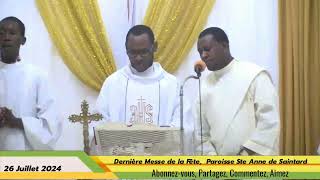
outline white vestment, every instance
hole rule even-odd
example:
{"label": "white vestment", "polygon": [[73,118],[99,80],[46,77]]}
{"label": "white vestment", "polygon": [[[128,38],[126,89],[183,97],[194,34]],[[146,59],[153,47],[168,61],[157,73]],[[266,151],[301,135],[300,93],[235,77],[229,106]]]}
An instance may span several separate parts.
{"label": "white vestment", "polygon": [[13,64],[6,64],[0,61],[0,107],[6,107],[11,110],[14,116],[22,119],[23,129],[10,128],[6,127],[0,128],[0,150],[46,150],[53,149],[56,141],[60,135],[61,129],[60,124],[55,116],[54,101],[49,92],[48,83],[44,73],[43,73],[38,69],[32,66],[22,62],[17,62]]}
{"label": "white vestment", "polygon": [[279,142],[280,120],[278,106],[278,97],[269,75],[265,70],[251,63],[234,60],[221,70],[211,72],[202,83],[202,138],[203,146],[201,146],[201,133],[199,113],[199,100],[194,109],[195,118],[197,121],[197,136],[196,138],[198,142],[197,151],[199,154],[203,149],[203,154],[216,155],[237,155],[243,146],[261,155],[275,155],[279,153]]}
{"label": "white vestment", "polygon": [[[91,124],[91,127],[106,122],[122,122],[129,125],[137,123],[147,123],[161,126],[180,127],[179,84],[176,77],[168,73],[162,68],[160,64],[155,62],[150,68],[143,72],[138,72],[129,64],[111,75],[104,82],[96,103],[96,110],[103,115],[104,119],[103,122],[95,122]],[[185,108],[185,117],[189,111],[189,117],[191,113],[190,106]],[[90,128],[90,140],[93,136],[93,128]],[[186,125],[191,123],[185,122]],[[188,129],[193,129],[193,127]]]}
{"label": "white vestment", "polygon": [[178,82],[174,76],[163,70],[159,63],[154,63],[148,70],[139,75],[134,73],[130,65],[126,66],[109,76],[104,82],[96,103],[96,108],[103,116],[105,121],[122,122],[127,124],[140,123],[150,123],[161,126],[167,126],[178,125],[179,121],[179,89]]}
{"label": "white vestment", "polygon": [[320,145],[319,145],[317,150],[317,154],[320,155]]}

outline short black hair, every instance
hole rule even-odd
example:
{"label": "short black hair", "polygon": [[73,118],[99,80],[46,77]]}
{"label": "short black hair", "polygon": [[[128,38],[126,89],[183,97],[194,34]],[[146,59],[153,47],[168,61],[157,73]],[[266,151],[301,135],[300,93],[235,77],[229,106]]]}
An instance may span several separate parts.
{"label": "short black hair", "polygon": [[199,36],[199,39],[207,35],[213,35],[213,36],[217,42],[225,42],[229,43],[229,40],[226,34],[221,28],[215,27],[210,27],[206,29],[201,32]]}
{"label": "short black hair", "polygon": [[155,39],[154,36],[153,32],[150,27],[149,27],[145,25],[135,25],[137,26],[133,26],[128,32],[126,36],[126,40],[125,44],[127,45],[128,38],[130,34],[137,36],[144,34],[147,34],[151,43],[154,44]]}
{"label": "short black hair", "polygon": [[20,29],[21,34],[24,38],[25,34],[25,26],[23,22],[19,19],[17,17],[11,16],[9,17],[7,17],[1,20],[0,23],[2,23],[6,21],[12,21],[17,23]]}

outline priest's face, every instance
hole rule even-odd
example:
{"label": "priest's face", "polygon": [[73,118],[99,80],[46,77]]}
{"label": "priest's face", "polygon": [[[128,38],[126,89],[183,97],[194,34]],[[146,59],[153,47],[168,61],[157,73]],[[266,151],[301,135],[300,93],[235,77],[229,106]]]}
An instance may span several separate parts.
{"label": "priest's face", "polygon": [[202,60],[206,63],[207,68],[211,71],[214,71],[222,69],[225,66],[227,58],[227,52],[229,52],[228,44],[224,42],[217,42],[214,37],[213,35],[209,34],[204,36],[199,39],[197,45],[198,51]]}
{"label": "priest's face", "polygon": [[126,50],[132,67],[136,69],[139,72],[143,72],[149,68],[153,63],[154,54],[156,47],[156,43],[153,44],[150,39],[148,35],[149,34],[144,33],[140,35],[137,35],[129,34],[128,39],[126,45]]}
{"label": "priest's face", "polygon": [[24,44],[26,39],[25,38],[22,34],[21,30],[17,22],[16,22],[9,20],[5,20],[0,22],[0,44],[1,56],[1,60],[6,63],[12,63],[16,61],[19,54],[19,52],[20,46]]}

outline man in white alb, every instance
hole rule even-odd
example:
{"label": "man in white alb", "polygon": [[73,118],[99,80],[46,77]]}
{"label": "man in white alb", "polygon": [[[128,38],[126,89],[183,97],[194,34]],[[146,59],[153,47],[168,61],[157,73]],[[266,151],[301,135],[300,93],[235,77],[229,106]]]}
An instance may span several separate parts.
{"label": "man in white alb", "polygon": [[[159,63],[154,62],[154,53],[157,49],[157,42],[155,42],[154,34],[148,26],[142,25],[136,25],[128,31],[125,44],[130,63],[126,66],[112,74],[105,80],[96,103],[96,109],[104,116],[104,122],[120,122],[129,125],[140,123],[152,124],[158,126],[162,126],[179,127],[180,123],[179,94],[179,84],[176,78],[164,70]],[[190,107],[185,107],[185,117],[188,112],[191,114]],[[185,122],[186,126],[192,123]],[[193,126],[190,126],[189,129],[193,130]],[[92,128],[90,128],[91,134],[92,137]],[[191,147],[186,151],[190,151]],[[101,122],[95,124],[101,124]]]}
{"label": "man in white alb", "polygon": [[54,101],[52,97],[49,93],[48,83],[44,73],[38,69],[22,61],[18,61],[20,46],[26,42],[24,25],[17,17],[8,17],[0,20],[0,50],[1,54],[0,69],[0,150],[46,150],[53,149],[56,141],[59,137],[61,128],[55,115],[56,113],[53,107]]}
{"label": "man in white alb", "polygon": [[267,71],[253,64],[235,59],[230,54],[228,37],[222,29],[215,27],[210,27],[201,32],[197,43],[198,51],[202,59],[206,64],[210,73],[203,81],[202,86],[202,124],[200,123],[199,102],[195,105],[194,110],[195,118],[197,121],[197,138],[198,143],[197,150],[198,154],[221,155],[274,155],[278,154],[279,145],[280,117],[279,119],[278,100],[277,93],[272,83],[271,78]]}

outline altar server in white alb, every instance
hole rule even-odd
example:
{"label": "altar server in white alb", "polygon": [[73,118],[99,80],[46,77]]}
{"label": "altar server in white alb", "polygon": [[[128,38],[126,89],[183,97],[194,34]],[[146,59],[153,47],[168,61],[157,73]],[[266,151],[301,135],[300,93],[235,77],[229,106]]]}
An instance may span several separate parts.
{"label": "altar server in white alb", "polygon": [[49,93],[48,83],[45,74],[38,69],[19,60],[18,59],[20,46],[26,43],[25,32],[25,26],[20,20],[15,17],[8,17],[0,20],[0,48],[1,52],[0,73],[0,150],[46,150],[53,149],[56,141],[60,134],[61,127],[58,127],[60,124],[55,116],[56,112],[53,106],[55,101]]}
{"label": "altar server in white alb", "polygon": [[230,54],[228,37],[222,29],[215,27],[210,27],[201,32],[198,39],[197,48],[202,60],[205,62],[210,72],[202,81],[202,134],[201,129],[199,106],[199,100],[194,107],[194,111],[197,127],[197,139],[198,143],[197,150],[198,154],[221,155],[274,155],[278,154],[279,146],[279,140],[280,122],[278,106],[278,96],[269,74],[266,70],[256,65],[235,59]]}
{"label": "altar server in white alb", "polygon": [[159,63],[154,62],[154,53],[157,49],[157,44],[155,41],[154,35],[151,29],[144,25],[136,25],[129,30],[126,37],[126,49],[130,62],[129,64],[111,75],[105,80],[97,101],[96,106],[98,110],[103,116],[105,121],[119,122],[131,125],[137,123],[143,123],[152,124],[160,126],[174,126],[179,125],[179,87],[177,79],[172,75],[166,72]]}

